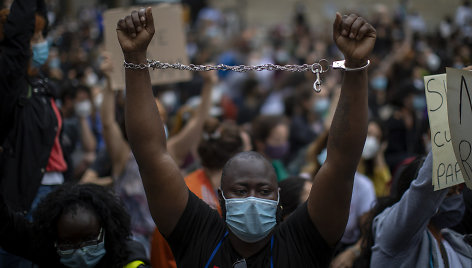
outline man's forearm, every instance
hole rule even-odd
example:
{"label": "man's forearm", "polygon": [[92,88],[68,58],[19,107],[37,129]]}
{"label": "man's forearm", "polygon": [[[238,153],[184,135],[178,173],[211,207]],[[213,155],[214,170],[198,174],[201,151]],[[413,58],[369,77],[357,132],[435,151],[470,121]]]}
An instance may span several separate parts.
{"label": "man's forearm", "polygon": [[[149,150],[154,151],[166,151],[166,142],[163,124],[160,118],[159,113],[152,94],[150,75],[148,70],[138,70],[126,69],[125,73],[127,94],[126,95],[126,111],[125,116],[128,139],[138,160],[142,152],[146,155]],[[146,62],[145,52],[142,54],[125,55],[126,62],[142,63]]]}
{"label": "man's forearm", "polygon": [[339,171],[346,171],[354,174],[361,155],[365,140],[367,129],[368,114],[367,95],[367,70],[351,72],[345,72],[343,84],[339,100],[330,130],[328,142],[328,152],[338,161],[342,161],[344,167]]}

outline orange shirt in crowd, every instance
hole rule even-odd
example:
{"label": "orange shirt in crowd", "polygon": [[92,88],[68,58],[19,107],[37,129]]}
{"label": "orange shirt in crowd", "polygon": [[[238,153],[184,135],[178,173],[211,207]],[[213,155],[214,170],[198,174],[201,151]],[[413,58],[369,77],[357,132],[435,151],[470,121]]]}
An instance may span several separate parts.
{"label": "orange shirt in crowd", "polygon": [[[215,191],[209,179],[206,175],[203,169],[198,169],[187,176],[185,179],[187,186],[192,192],[214,209],[216,209],[221,216],[221,208]],[[152,267],[169,268],[177,268],[176,263],[170,247],[165,239],[156,228],[151,243],[151,263]]]}

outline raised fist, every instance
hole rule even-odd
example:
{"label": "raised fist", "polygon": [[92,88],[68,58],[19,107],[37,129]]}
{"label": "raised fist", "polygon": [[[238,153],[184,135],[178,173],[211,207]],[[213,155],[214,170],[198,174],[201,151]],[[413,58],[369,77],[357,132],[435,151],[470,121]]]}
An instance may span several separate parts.
{"label": "raised fist", "polygon": [[138,11],[134,11],[129,15],[124,18],[119,20],[117,24],[117,33],[119,42],[121,47],[124,54],[145,53],[150,42],[155,32],[154,24],[151,6],[145,9],[143,8]]}
{"label": "raised fist", "polygon": [[376,31],[373,26],[368,23],[361,17],[354,14],[341,16],[339,13],[336,13],[336,18],[333,27],[333,39],[340,50],[344,55],[347,67],[361,67],[358,65],[364,65],[367,61],[367,59],[371,52],[375,44],[376,36]]}

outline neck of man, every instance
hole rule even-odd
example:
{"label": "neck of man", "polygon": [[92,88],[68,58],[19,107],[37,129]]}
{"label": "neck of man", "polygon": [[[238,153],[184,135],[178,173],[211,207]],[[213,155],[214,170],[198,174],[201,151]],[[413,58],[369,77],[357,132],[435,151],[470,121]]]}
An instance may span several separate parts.
{"label": "neck of man", "polygon": [[253,243],[248,243],[243,241],[236,236],[230,231],[229,232],[228,237],[230,241],[231,244],[237,253],[245,259],[250,257],[257,253],[262,249],[269,243],[272,236],[272,233],[271,233],[260,241]]}
{"label": "neck of man", "polygon": [[429,231],[431,232],[433,236],[439,244],[442,240],[442,236],[440,231],[437,227],[430,223],[429,222],[428,227]]}
{"label": "neck of man", "polygon": [[221,169],[213,170],[203,167],[203,169],[205,174],[209,179],[212,185],[215,190],[219,188],[220,188],[221,182],[222,171]]}

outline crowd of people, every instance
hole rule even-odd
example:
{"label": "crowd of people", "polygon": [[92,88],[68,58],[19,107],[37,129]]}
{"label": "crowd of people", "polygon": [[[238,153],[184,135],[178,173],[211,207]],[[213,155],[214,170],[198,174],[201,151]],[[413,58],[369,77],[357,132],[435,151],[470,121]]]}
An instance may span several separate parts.
{"label": "crowd of people", "polygon": [[[408,11],[408,1],[400,1],[394,10],[378,4],[367,14],[335,15],[332,31],[319,31],[311,27],[309,13],[298,4],[291,22],[270,27],[247,26],[233,11],[221,11],[203,2],[200,7],[184,4],[187,57],[194,64],[256,65],[265,63],[300,64],[345,59],[346,70],[331,70],[322,74],[321,93],[314,93],[313,86],[315,75],[311,72],[262,71],[245,73],[218,71],[193,73],[190,81],[152,87],[147,69],[125,69],[126,88],[112,90],[112,73],[123,71],[114,69],[111,59],[118,56],[104,50],[104,7],[82,7],[75,18],[62,17],[56,1],[15,0],[0,9],[0,227],[0,267],[404,267],[468,267],[472,266],[471,192],[461,185],[433,192],[431,140],[424,90],[423,76],[445,72],[445,67],[464,68],[472,64],[472,8],[466,0],[433,28],[427,28],[419,12]],[[116,22],[117,38],[126,62],[145,65],[147,47],[155,32],[151,9],[139,9]]]}

